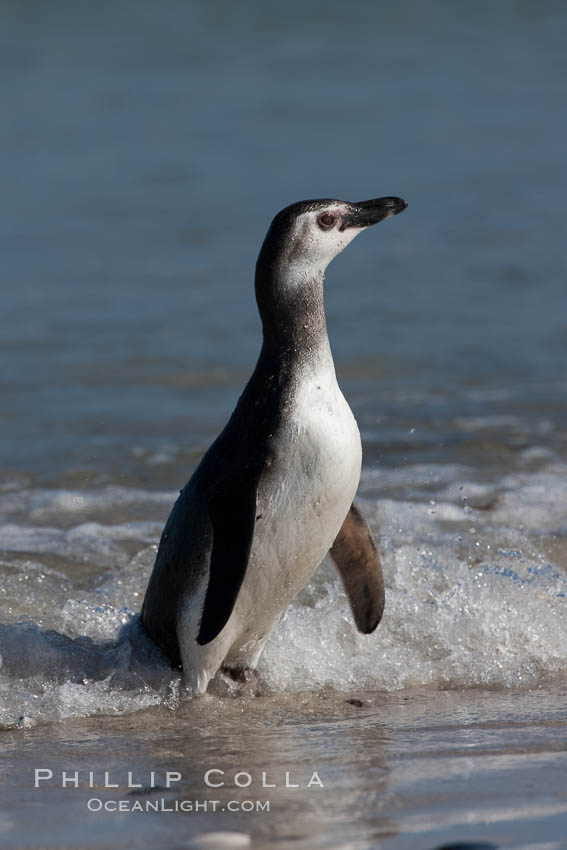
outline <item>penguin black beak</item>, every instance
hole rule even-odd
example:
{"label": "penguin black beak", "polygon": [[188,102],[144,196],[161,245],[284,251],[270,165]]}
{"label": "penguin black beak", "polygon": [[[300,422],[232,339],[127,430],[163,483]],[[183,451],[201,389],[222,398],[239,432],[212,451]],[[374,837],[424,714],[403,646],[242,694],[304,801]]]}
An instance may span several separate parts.
{"label": "penguin black beak", "polygon": [[350,204],[350,212],[342,216],[341,231],[349,227],[364,228],[380,222],[387,218],[400,213],[406,209],[407,205],[406,201],[397,197],[384,197],[381,198],[358,202]]}

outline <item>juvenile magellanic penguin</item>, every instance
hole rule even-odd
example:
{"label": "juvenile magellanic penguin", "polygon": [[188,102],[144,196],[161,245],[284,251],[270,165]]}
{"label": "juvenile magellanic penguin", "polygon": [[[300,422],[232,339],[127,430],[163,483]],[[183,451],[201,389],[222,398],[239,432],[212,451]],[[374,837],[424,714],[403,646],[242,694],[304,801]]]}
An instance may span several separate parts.
{"label": "juvenile magellanic penguin", "polygon": [[303,201],[290,206],[275,215],[258,257],[255,280],[256,297],[263,328],[263,344],[257,365],[225,429],[210,447],[174,505],[162,535],[154,567],[145,596],[141,618],[148,633],[175,666],[183,668],[185,682],[194,694],[203,694],[220,667],[235,680],[246,680],[255,668],[266,640],[290,602],[308,581],[328,551],[340,573],[359,631],[370,634],[380,622],[385,601],[381,565],[367,524],[353,503],[361,470],[361,443],[356,421],[337,384],[326,328],[323,298],[323,276],[328,263],[362,230],[404,210],[406,202],[393,196],[354,203],[328,199]]}

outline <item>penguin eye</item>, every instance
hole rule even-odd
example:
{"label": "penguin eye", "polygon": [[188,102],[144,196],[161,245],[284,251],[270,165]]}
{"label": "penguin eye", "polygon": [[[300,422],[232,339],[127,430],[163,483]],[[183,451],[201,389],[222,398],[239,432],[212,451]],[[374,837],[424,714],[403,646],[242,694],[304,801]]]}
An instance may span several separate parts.
{"label": "penguin eye", "polygon": [[324,230],[330,230],[335,224],[337,220],[337,216],[335,214],[328,212],[324,212],[319,215],[317,220],[320,228]]}

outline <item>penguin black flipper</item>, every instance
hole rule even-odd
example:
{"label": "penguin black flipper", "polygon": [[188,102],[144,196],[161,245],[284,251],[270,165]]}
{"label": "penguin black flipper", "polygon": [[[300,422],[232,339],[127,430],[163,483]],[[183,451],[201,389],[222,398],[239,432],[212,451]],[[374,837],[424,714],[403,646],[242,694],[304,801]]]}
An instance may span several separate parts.
{"label": "penguin black flipper", "polygon": [[338,570],[353,613],[356,625],[359,631],[365,634],[373,632],[382,618],[385,601],[384,581],[380,561],[369,526],[354,503],[353,503],[329,553]]}
{"label": "penguin black flipper", "polygon": [[246,572],[255,528],[258,485],[263,467],[250,465],[239,475],[228,478],[219,485],[209,503],[209,512],[213,533],[213,539],[209,567],[209,579],[197,639],[198,645],[204,645],[215,639],[229,620]]}

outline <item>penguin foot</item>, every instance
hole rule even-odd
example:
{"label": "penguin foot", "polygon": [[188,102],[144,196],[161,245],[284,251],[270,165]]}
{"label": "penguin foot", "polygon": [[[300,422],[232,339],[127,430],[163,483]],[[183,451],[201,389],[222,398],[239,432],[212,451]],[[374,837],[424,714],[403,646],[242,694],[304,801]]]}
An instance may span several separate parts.
{"label": "penguin foot", "polygon": [[226,664],[221,667],[221,673],[223,674],[226,685],[232,690],[232,694],[235,695],[235,691],[242,696],[260,697],[264,695],[264,690],[261,679],[257,672],[254,668],[244,665],[232,665]]}
{"label": "penguin foot", "polygon": [[237,666],[223,665],[221,669],[223,673],[234,681],[241,684],[258,684],[258,674],[253,668],[245,666]]}

